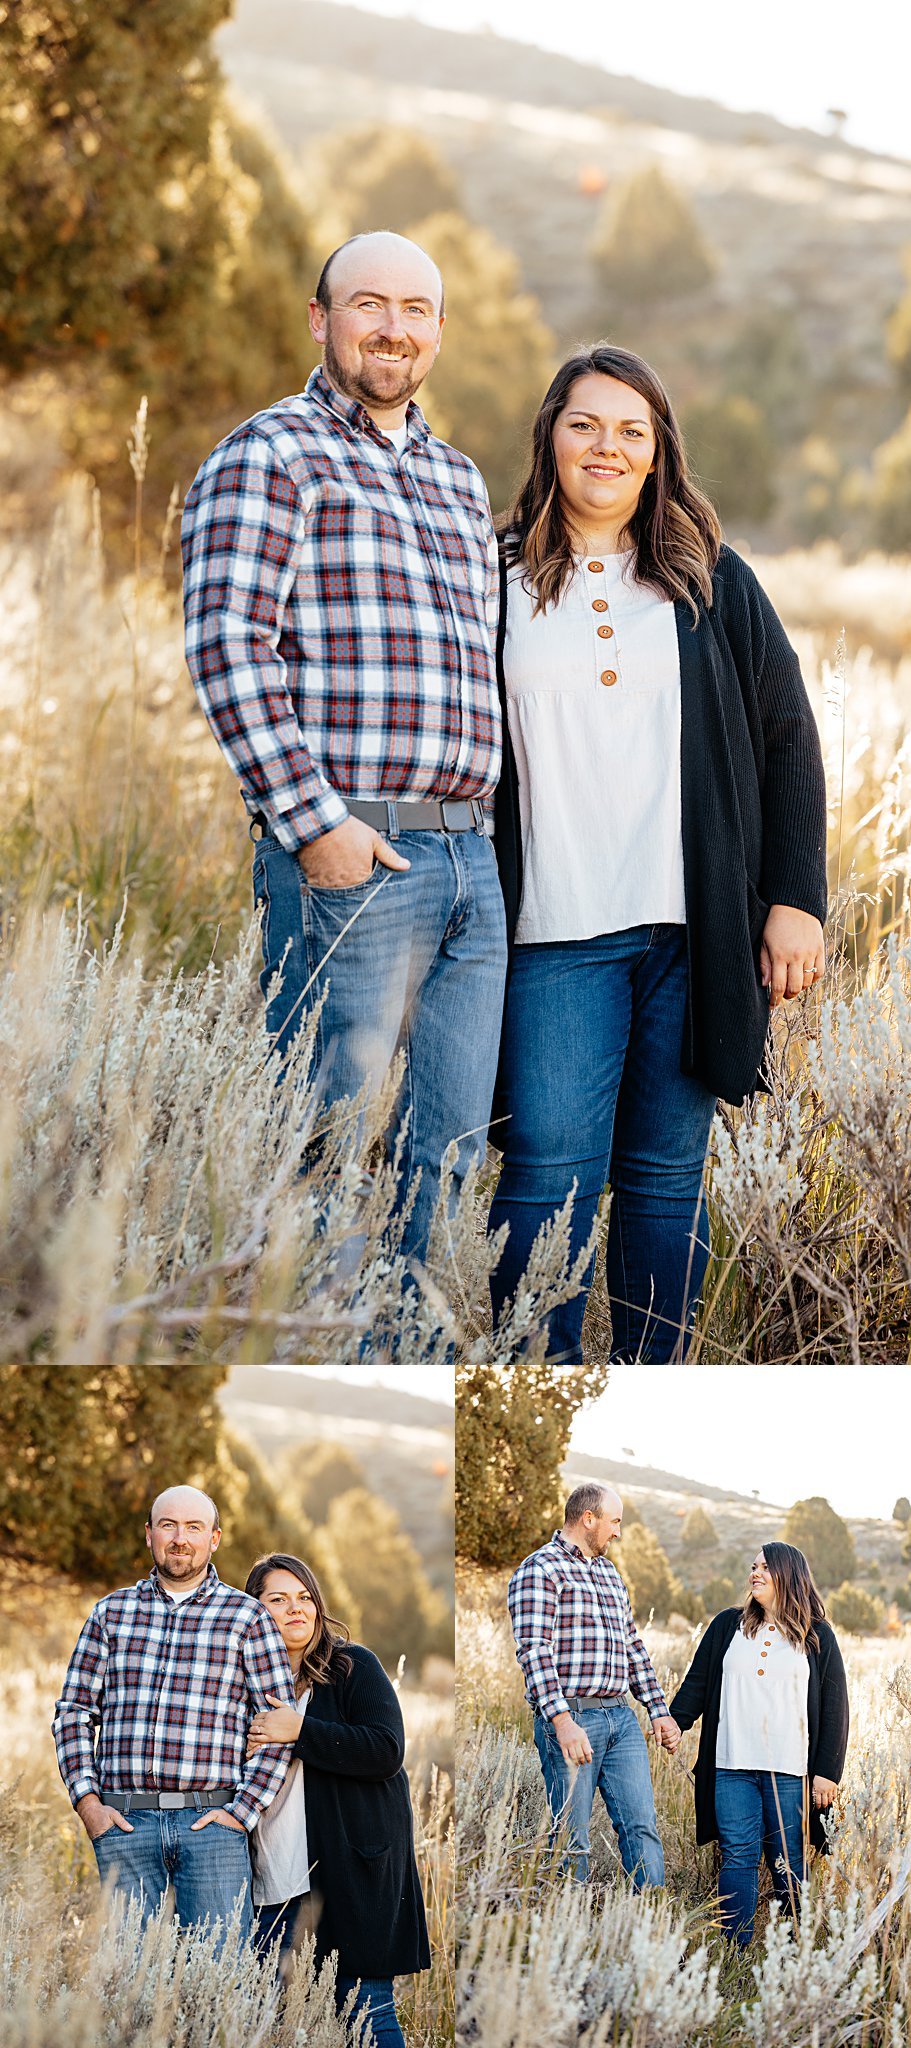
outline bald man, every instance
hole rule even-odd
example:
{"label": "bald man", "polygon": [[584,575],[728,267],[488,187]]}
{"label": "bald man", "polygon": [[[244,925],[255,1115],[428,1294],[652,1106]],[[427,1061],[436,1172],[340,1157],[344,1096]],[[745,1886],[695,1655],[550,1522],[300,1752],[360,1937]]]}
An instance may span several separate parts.
{"label": "bald man", "polygon": [[264,990],[269,1036],[280,1059],[322,993],[316,1043],[321,1095],[330,1102],[379,1085],[395,1053],[403,1052],[406,1072],[388,1143],[402,1136],[400,1204],[421,1176],[404,1235],[405,1252],[424,1259],[446,1148],[455,1143],[453,1200],[471,1160],[483,1153],[496,1069],[505,967],[505,917],[489,833],[500,762],[500,718],[492,640],[496,603],[496,545],[485,485],[473,462],[431,433],[415,398],[440,349],[444,323],[442,279],[427,252],[405,237],[382,232],[356,236],[329,256],[310,304],[310,327],[324,358],[301,394],[276,402],[233,431],[203,464],[187,497],[182,530],[188,665],[205,713],[240,783],[257,842],[252,880],[263,917]]}
{"label": "bald man", "polygon": [[239,1900],[241,1935],[251,1934],[249,1833],[284,1781],[289,1752],[273,1745],[246,1759],[247,1730],[255,1712],[274,1704],[270,1694],[294,1705],[293,1678],[284,1642],[268,1610],[257,1600],[220,1582],[212,1560],[221,1536],[217,1506],[208,1495],[189,1485],[159,1493],[150,1510],[145,1539],[154,1563],[148,1577],[99,1601],[85,1624],[68,1667],[54,1722],[58,1763],[72,1803],[92,1841],[100,1876],[122,1894],[140,1899],[143,1922],[156,1910],[171,1882],[177,1916],[184,1925],[220,1918],[222,1929]]}
{"label": "bald man", "polygon": [[508,1604],[528,1701],[534,1711],[534,1734],[554,1826],[567,1830],[570,1868],[579,1882],[588,1878],[591,1814],[596,1790],[600,1792],[617,1836],[622,1864],[635,1889],[664,1885],[664,1867],[645,1740],[627,1695],[630,1690],[647,1710],[656,1742],[673,1752],[681,1739],[634,1620],[626,1588],[608,1552],[621,1536],[623,1507],[617,1492],[594,1481],[575,1487],[566,1503],[563,1528],[519,1566],[509,1583]]}

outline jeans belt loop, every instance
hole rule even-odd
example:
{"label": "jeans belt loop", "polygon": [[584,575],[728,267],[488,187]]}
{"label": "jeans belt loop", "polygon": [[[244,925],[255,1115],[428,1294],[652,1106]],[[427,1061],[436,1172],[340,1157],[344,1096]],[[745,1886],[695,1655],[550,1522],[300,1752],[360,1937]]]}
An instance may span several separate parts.
{"label": "jeans belt loop", "polygon": [[128,1792],[125,1796],[124,1816],[128,1817],[130,1812],[132,1801],[132,1793]]}
{"label": "jeans belt loop", "polygon": [[392,841],[397,840],[400,835],[400,830],[398,816],[398,807],[396,802],[387,800],[387,836]]}
{"label": "jeans belt loop", "polygon": [[[202,1812],[203,1808],[203,1799],[197,1790],[193,1795],[194,1802],[197,1812]],[[206,1805],[208,1806],[209,1802],[206,1798]]]}
{"label": "jeans belt loop", "polygon": [[470,801],[470,807],[474,822],[475,832],[480,835],[486,835],[486,823],[482,804],[480,800],[473,797]]}

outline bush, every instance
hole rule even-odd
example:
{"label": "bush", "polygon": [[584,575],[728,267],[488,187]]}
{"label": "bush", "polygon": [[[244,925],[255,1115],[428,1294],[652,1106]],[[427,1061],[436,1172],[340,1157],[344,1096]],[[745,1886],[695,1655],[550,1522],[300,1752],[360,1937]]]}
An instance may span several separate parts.
{"label": "bush", "polygon": [[698,1552],[718,1546],[719,1540],[715,1526],[709,1514],[701,1504],[697,1504],[687,1515],[682,1526],[680,1540],[682,1549],[687,1553]]}
{"label": "bush", "polygon": [[853,1538],[846,1524],[823,1497],[816,1496],[795,1503],[788,1511],[782,1533],[782,1540],[800,1549],[806,1556],[812,1572],[822,1587],[831,1587],[849,1579],[856,1566],[856,1556]]}
{"label": "bush", "polygon": [[874,479],[871,499],[874,540],[889,552],[911,551],[911,411],[901,426],[876,452],[874,463]]}
{"label": "bush", "polygon": [[408,234],[415,219],[459,209],[459,190],[455,175],[433,143],[422,133],[384,123],[336,128],[314,154],[314,172],[326,208],[338,216],[339,239],[380,228]]}
{"label": "bush", "polygon": [[634,174],[605,202],[598,235],[593,245],[593,259],[609,311],[627,301],[645,307],[693,294],[704,288],[714,276],[718,263],[687,200],[656,163]]}
{"label": "bush", "polygon": [[711,1615],[739,1603],[739,1595],[733,1579],[723,1575],[716,1575],[707,1579],[702,1585],[701,1595],[707,1614]]}
{"label": "bush", "polygon": [[664,1620],[686,1595],[672,1571],[667,1556],[654,1533],[643,1524],[634,1526],[623,1539],[618,1560],[627,1585],[634,1614],[640,1626],[651,1616],[657,1621]]}
{"label": "bush", "polygon": [[325,1547],[345,1582],[355,1588],[365,1639],[388,1670],[394,1670],[399,1658],[405,1655],[410,1672],[417,1674],[426,1655],[434,1654],[453,1659],[452,1618],[443,1597],[431,1588],[414,1545],[402,1529],[394,1509],[363,1488],[335,1497],[323,1531]]}
{"label": "bush", "polygon": [[882,1601],[865,1592],[860,1586],[846,1580],[831,1595],[827,1604],[830,1618],[835,1626],[853,1634],[861,1635],[875,1633],[883,1623],[885,1610]]}
{"label": "bush", "polygon": [[901,1496],[896,1499],[892,1512],[892,1519],[901,1525],[907,1525],[911,1520],[911,1503],[907,1496]]}
{"label": "bush", "polygon": [[682,422],[689,455],[700,482],[725,524],[738,520],[766,520],[775,506],[775,489],[772,481],[776,464],[774,445],[764,416],[752,400],[737,396],[691,403],[683,409]]}

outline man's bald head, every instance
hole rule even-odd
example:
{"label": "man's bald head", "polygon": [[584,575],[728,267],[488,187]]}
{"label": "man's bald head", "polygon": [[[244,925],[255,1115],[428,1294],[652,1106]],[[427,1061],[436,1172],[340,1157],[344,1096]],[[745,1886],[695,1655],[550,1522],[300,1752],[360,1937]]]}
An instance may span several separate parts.
{"label": "man's bald head", "polygon": [[438,316],[444,313],[444,286],[438,266],[425,250],[409,238],[390,230],[376,230],[353,235],[329,255],[322,269],[315,293],[316,302],[328,313],[335,293],[342,295],[359,286],[368,288],[392,277],[404,282],[406,292],[422,285],[421,297],[429,296]]}
{"label": "man's bald head", "polygon": [[213,1499],[201,1490],[189,1485],[180,1485],[165,1490],[156,1497],[151,1506],[148,1516],[148,1526],[153,1526],[157,1516],[189,1518],[207,1520],[214,1529],[218,1529],[220,1525],[218,1509]]}

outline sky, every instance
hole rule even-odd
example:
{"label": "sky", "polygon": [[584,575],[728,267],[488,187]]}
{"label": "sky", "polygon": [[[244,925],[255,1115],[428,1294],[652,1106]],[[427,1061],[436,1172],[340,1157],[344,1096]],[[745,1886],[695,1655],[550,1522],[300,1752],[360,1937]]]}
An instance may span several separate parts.
{"label": "sky", "polygon": [[574,1468],[586,1455],[646,1464],[748,1495],[756,1488],[764,1501],[787,1507],[796,1499],[821,1493],[841,1515],[889,1517],[898,1495],[911,1495],[911,1371],[901,1367],[614,1367],[606,1394],[578,1414],[570,1441]]}
{"label": "sky", "polygon": [[343,1366],[320,1365],[316,1367],[283,1367],[279,1369],[308,1373],[315,1378],[335,1378],[363,1385],[377,1384],[407,1391],[418,1397],[428,1399],[452,1407],[454,1403],[454,1373],[452,1367],[411,1365]]}
{"label": "sky", "polygon": [[501,35],[549,49],[692,96],[707,97],[741,110],[767,112],[787,123],[828,132],[827,108],[841,108],[849,115],[845,138],[866,148],[911,159],[911,118],[907,86],[911,59],[911,28],[901,0],[866,0],[861,12],[844,4],[826,7],[803,0],[766,0],[761,10],[737,8],[723,0],[651,0],[648,7],[611,6],[600,0],[464,0],[356,0],[367,11],[392,15],[411,15],[439,27],[473,29],[489,26]]}

